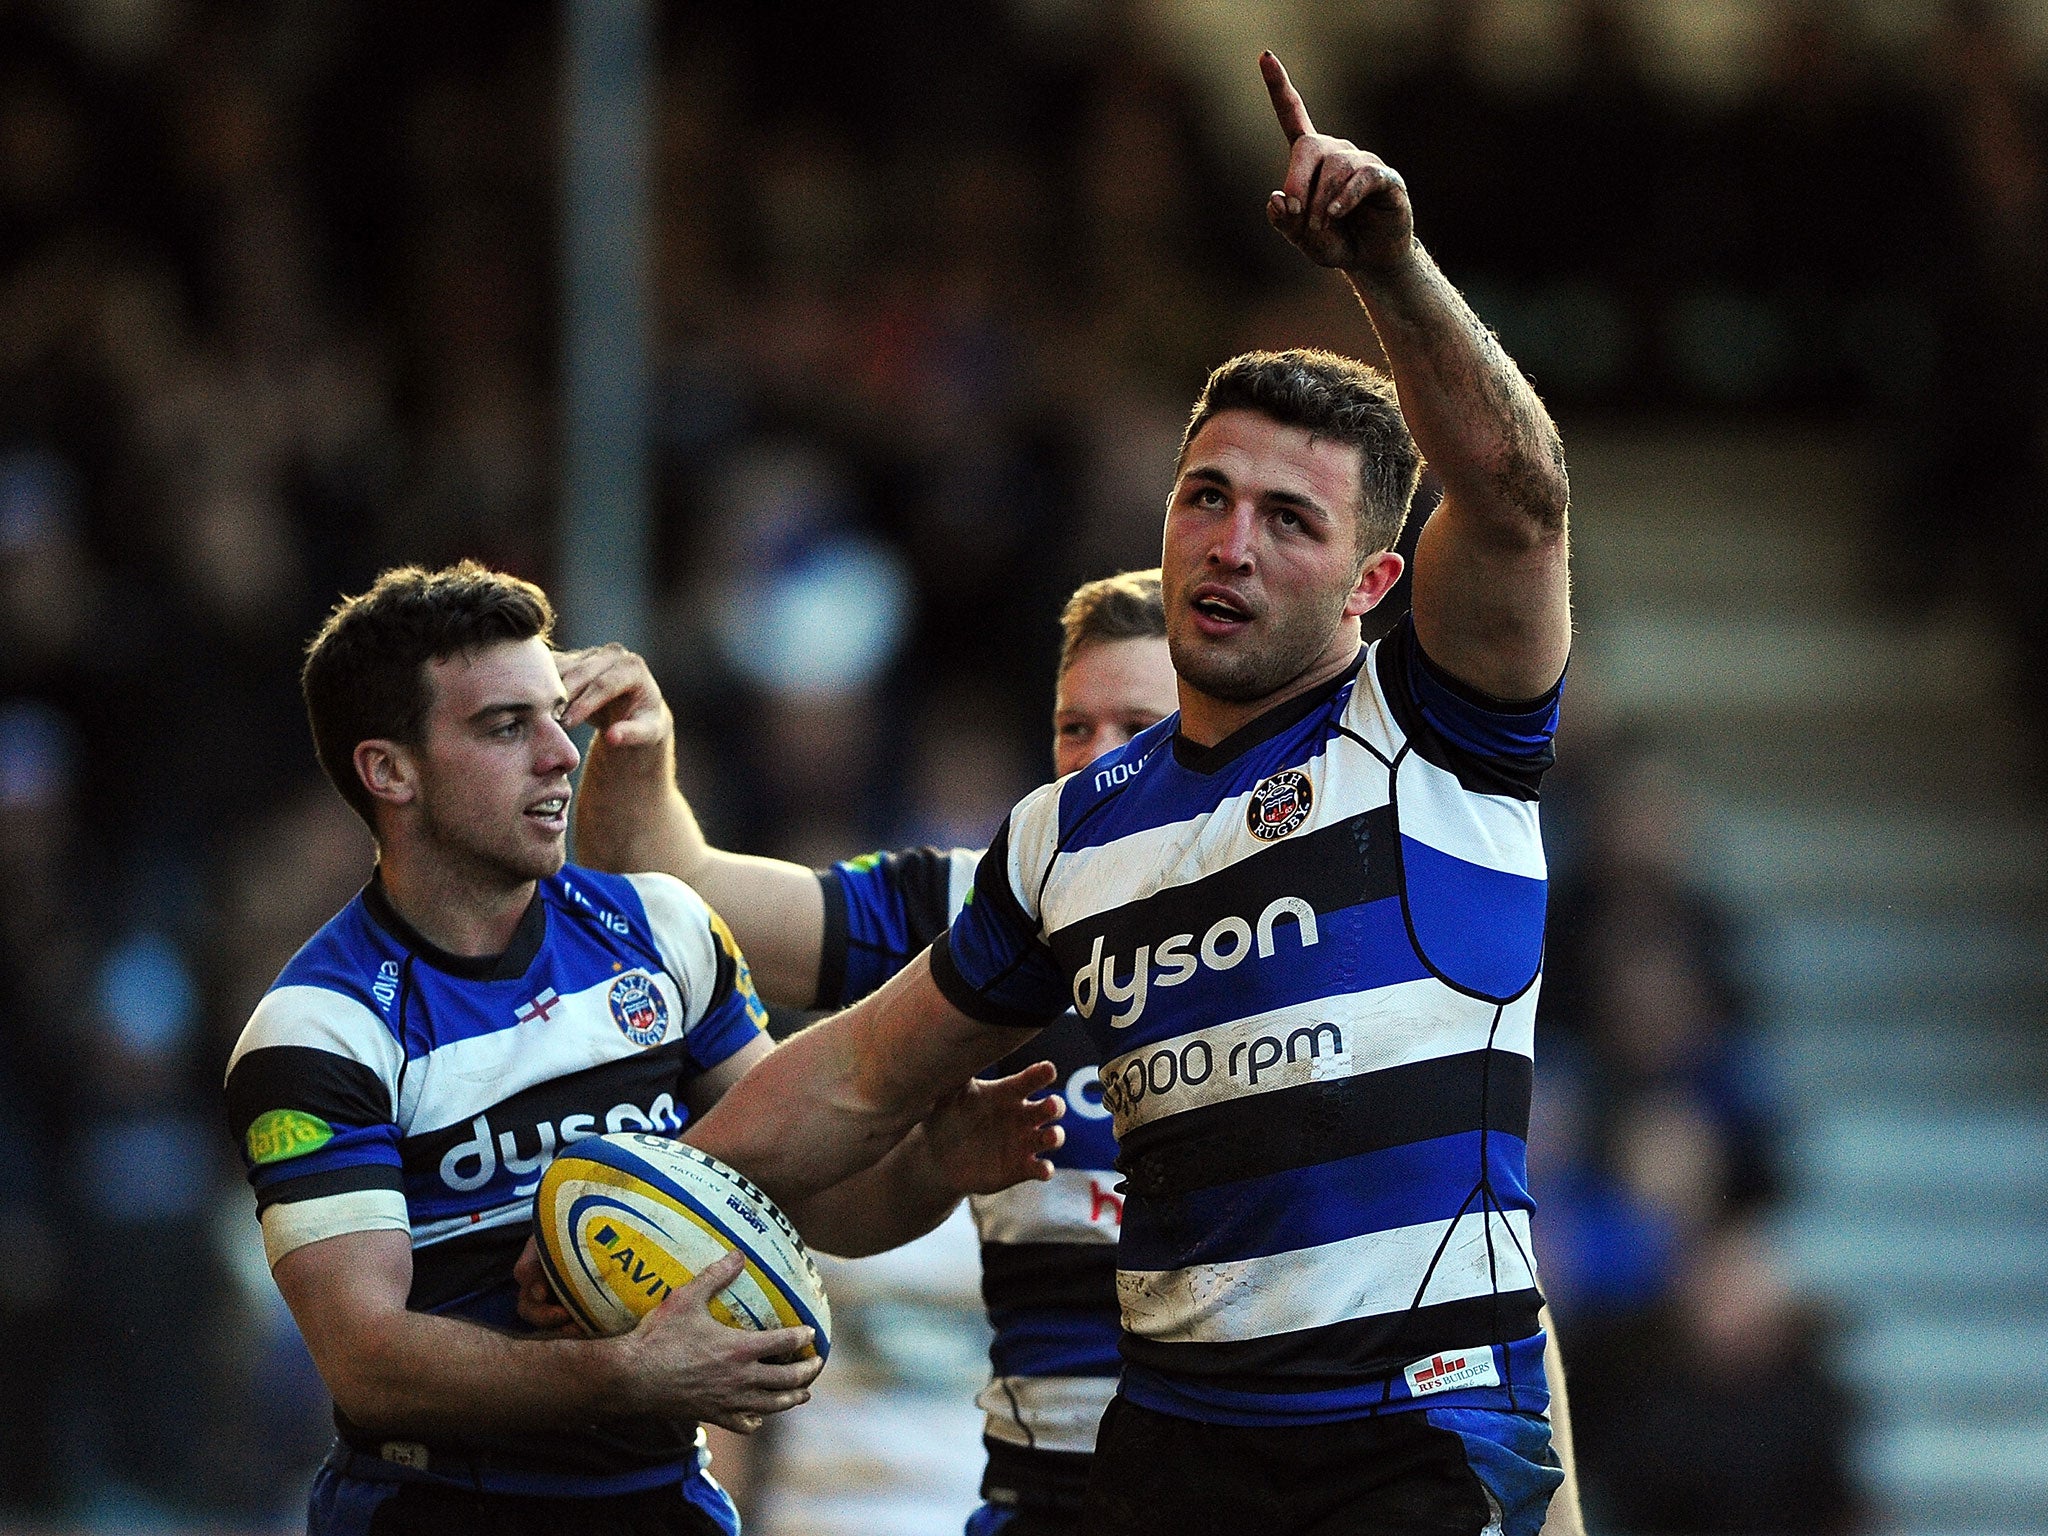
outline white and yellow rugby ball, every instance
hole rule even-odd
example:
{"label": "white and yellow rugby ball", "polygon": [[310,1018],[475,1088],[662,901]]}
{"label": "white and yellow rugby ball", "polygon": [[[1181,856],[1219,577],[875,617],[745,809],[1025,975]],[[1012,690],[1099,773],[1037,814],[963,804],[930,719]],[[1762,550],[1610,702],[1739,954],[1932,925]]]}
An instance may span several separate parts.
{"label": "white and yellow rugby ball", "polygon": [[814,1329],[815,1345],[803,1353],[823,1358],[829,1353],[830,1309],[818,1270],[796,1229],[763,1191],[718,1159],[676,1140],[645,1133],[618,1133],[576,1140],[549,1164],[536,1191],[534,1227],[541,1262],[562,1305],[593,1335],[608,1336],[628,1331],[666,1296],[731,1251],[743,1255],[747,1267],[709,1306],[714,1316],[731,1327],[764,1330],[801,1325]]}

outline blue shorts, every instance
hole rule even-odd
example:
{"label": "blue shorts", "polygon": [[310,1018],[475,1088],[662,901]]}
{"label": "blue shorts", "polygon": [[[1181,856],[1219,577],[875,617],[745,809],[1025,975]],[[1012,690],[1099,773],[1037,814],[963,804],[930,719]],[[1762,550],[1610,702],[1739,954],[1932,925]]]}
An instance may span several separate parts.
{"label": "blue shorts", "polygon": [[739,1536],[739,1519],[726,1493],[703,1468],[643,1488],[585,1496],[487,1490],[451,1479],[419,1477],[337,1445],[316,1474],[309,1503],[308,1536],[466,1536],[470,1531],[491,1536]]}
{"label": "blue shorts", "polygon": [[1104,1417],[1080,1529],[1087,1536],[1240,1536],[1244,1532],[1311,1531],[1320,1536],[1537,1536],[1562,1475],[1545,1417],[1479,1408],[1414,1409],[1325,1424],[1246,1426],[1212,1424],[1161,1413],[1118,1396]]}

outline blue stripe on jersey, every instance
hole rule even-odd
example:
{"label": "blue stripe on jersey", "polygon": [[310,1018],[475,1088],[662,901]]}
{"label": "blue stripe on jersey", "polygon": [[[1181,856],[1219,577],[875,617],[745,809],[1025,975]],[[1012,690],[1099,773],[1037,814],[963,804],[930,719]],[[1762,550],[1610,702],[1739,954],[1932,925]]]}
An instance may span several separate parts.
{"label": "blue stripe on jersey", "polygon": [[1544,881],[1480,866],[1443,852],[1404,834],[1400,839],[1409,913],[1416,942],[1436,972],[1462,989],[1501,1001],[1517,996],[1533,982],[1541,966],[1547,885]]}
{"label": "blue stripe on jersey", "polygon": [[685,1037],[685,1052],[700,1070],[708,1070],[721,1064],[761,1036],[762,1031],[750,1007],[747,995],[736,986],[721,1000],[714,1003]]}
{"label": "blue stripe on jersey", "polygon": [[[1145,1012],[1126,1027],[1112,1024],[1118,1013],[1129,1006],[1098,996],[1089,1024],[1108,1038],[1108,1052],[1116,1054],[1197,1029],[1328,996],[1370,990],[1426,977],[1429,973],[1410,940],[1399,897],[1390,897],[1317,916],[1318,944],[1305,947],[1296,941],[1294,924],[1280,924],[1274,954],[1220,971],[1204,966],[1170,991],[1150,986]],[[1132,982],[1132,956],[1105,956],[1104,970],[1114,972],[1119,988]]]}
{"label": "blue stripe on jersey", "polygon": [[1483,1202],[1476,1194],[1483,1145],[1495,1208],[1533,1210],[1526,1184],[1526,1145],[1506,1133],[1472,1131],[1207,1188],[1177,1200],[1130,1201],[1121,1237],[1120,1267],[1129,1270],[1174,1270],[1198,1264],[1250,1259],[1318,1246],[1379,1231],[1478,1213]]}
{"label": "blue stripe on jersey", "polygon": [[1123,1368],[1119,1353],[1120,1323],[1116,1311],[1089,1312],[1030,1309],[992,1309],[989,1319],[996,1335],[989,1354],[997,1376],[1115,1376]]}
{"label": "blue stripe on jersey", "polygon": [[1501,1385],[1447,1389],[1418,1398],[1411,1395],[1404,1375],[1332,1389],[1296,1392],[1256,1392],[1227,1388],[1190,1375],[1171,1376],[1130,1362],[1125,1364],[1120,1391],[1133,1401],[1152,1410],[1207,1422],[1249,1426],[1333,1422],[1383,1411],[1449,1408],[1473,1408],[1541,1414],[1548,1412],[1549,1395],[1543,1362],[1545,1335],[1540,1331],[1522,1339],[1492,1348]]}
{"label": "blue stripe on jersey", "polygon": [[[1537,758],[1549,748],[1558,726],[1563,679],[1535,702],[1491,700],[1442,673],[1416,640],[1405,648],[1407,682],[1418,707],[1431,725],[1455,746],[1482,757]],[[1412,611],[1400,622],[1413,633]]]}

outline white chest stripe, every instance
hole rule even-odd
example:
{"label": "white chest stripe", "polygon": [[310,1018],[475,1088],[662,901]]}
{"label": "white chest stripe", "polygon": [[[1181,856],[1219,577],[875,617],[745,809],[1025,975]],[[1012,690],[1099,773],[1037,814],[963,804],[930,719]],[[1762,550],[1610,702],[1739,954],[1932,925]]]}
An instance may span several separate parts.
{"label": "white chest stripe", "polygon": [[[1144,1338],[1167,1342],[1235,1342],[1407,1310],[1452,1222],[1437,1220],[1249,1260],[1197,1265],[1170,1271],[1121,1271],[1117,1281],[1126,1330]],[[1534,1273],[1522,1257],[1531,1251],[1527,1212],[1489,1213],[1486,1222],[1475,1209],[1459,1219],[1421,1299],[1422,1306],[1533,1287]]]}
{"label": "white chest stripe", "polygon": [[1401,763],[1398,780],[1398,809],[1401,834],[1471,864],[1536,880],[1545,880],[1547,873],[1535,802],[1476,794],[1464,789],[1455,776],[1411,753]]}
{"label": "white chest stripe", "polygon": [[680,1039],[684,1033],[681,999],[666,973],[653,975],[653,988],[668,1016],[662,1034],[643,1047],[628,1039],[612,1010],[609,994],[621,977],[611,976],[584,990],[557,998],[545,1015],[494,1032],[448,1043],[413,1061],[406,1074],[398,1121],[407,1136],[435,1130],[465,1121],[528,1087],[635,1054],[639,1050]]}
{"label": "white chest stripe", "polygon": [[301,1046],[324,1050],[372,1068],[388,1086],[397,1083],[405,1058],[390,1026],[376,1012],[351,997],[322,986],[300,985],[276,986],[261,999],[238,1040],[228,1063],[229,1073],[249,1051],[276,1046]]}
{"label": "white chest stripe", "polygon": [[1122,1176],[1117,1171],[1056,1168],[1050,1181],[1026,1181],[993,1195],[972,1197],[970,1203],[981,1240],[986,1243],[1068,1242],[1110,1244],[1117,1241],[1122,1221],[1123,1197],[1115,1192]]}
{"label": "white chest stripe", "polygon": [[1320,998],[1159,1041],[1112,1059],[1101,1070],[1105,1104],[1113,1111],[1117,1135],[1186,1110],[1317,1081],[1354,1077],[1403,1065],[1485,1048],[1490,1037],[1495,1048],[1525,1056],[1533,1055],[1535,988],[1506,1007],[1494,1032],[1495,1005],[1457,993],[1430,977],[1360,992]]}
{"label": "white chest stripe", "polygon": [[[1215,809],[1186,820],[1135,832],[1104,845],[1064,852],[1046,894],[1041,924],[1048,933],[1156,894],[1162,890],[1187,885],[1215,874],[1272,846],[1253,836],[1246,825],[1250,791],[1220,801]],[[1290,836],[1294,839],[1387,804],[1389,788],[1385,767],[1363,750],[1339,738],[1298,768],[1309,778],[1313,799],[1312,816]]]}

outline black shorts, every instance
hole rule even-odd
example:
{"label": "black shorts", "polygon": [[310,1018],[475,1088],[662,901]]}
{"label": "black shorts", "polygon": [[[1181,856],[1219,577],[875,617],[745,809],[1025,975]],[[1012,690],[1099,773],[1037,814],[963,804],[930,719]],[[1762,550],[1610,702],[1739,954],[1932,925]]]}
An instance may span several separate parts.
{"label": "black shorts", "polygon": [[1535,1415],[1466,1409],[1416,1409],[1327,1424],[1243,1427],[1193,1421],[1143,1408],[1119,1396],[1105,1413],[1080,1527],[1086,1536],[1235,1536],[1250,1530],[1277,1536],[1477,1536],[1492,1529],[1508,1536],[1535,1536],[1562,1474],[1550,1444],[1548,1421]]}
{"label": "black shorts", "polygon": [[988,1463],[980,1491],[984,1502],[965,1525],[966,1536],[1075,1536],[1093,1457],[1084,1453],[1032,1451],[985,1436]]}

